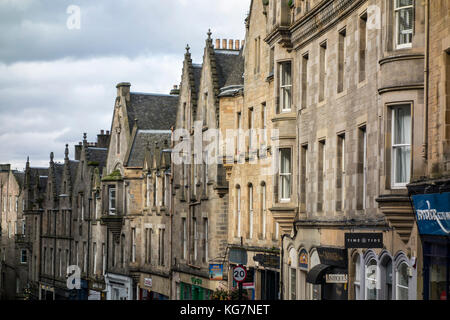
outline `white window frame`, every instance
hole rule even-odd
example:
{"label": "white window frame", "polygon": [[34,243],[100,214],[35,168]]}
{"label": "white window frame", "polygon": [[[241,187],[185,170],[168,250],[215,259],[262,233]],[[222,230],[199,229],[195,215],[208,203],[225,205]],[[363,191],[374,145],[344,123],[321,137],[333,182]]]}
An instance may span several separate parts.
{"label": "white window frame", "polygon": [[209,247],[208,243],[209,231],[209,222],[207,218],[205,218],[204,221],[204,230],[205,248],[205,262],[208,262],[209,260]]}
{"label": "white window frame", "polygon": [[[398,266],[396,272],[395,288],[396,292],[396,300],[400,300],[399,297],[399,291],[400,287],[402,289],[408,290],[407,291],[409,297],[409,280],[408,271],[409,265],[405,262],[401,262]],[[406,275],[408,279],[408,286],[401,285],[399,282],[400,278],[400,270],[403,265],[406,266]],[[408,298],[407,299],[408,301]]]}
{"label": "white window frame", "polygon": [[95,276],[97,269],[97,244],[95,241],[93,244],[93,273]]}
{"label": "white window frame", "polygon": [[399,108],[403,108],[408,106],[410,111],[410,117],[411,125],[410,129],[411,141],[412,141],[412,104],[399,104],[397,105],[391,105],[390,108],[392,125],[391,128],[391,167],[392,165],[391,174],[391,189],[404,189],[410,181],[411,177],[411,173],[409,176],[409,181],[404,183],[400,183],[396,182],[396,154],[395,149],[400,148],[409,147],[411,152],[410,165],[411,170],[412,158],[412,144],[395,144],[395,110]]}
{"label": "white window frame", "polygon": [[262,216],[263,214],[262,221],[262,238],[265,239],[266,239],[266,233],[267,215],[267,208],[266,199],[267,193],[266,195],[267,190],[266,185],[265,183],[262,187]]}
{"label": "white window frame", "polygon": [[[280,85],[279,89],[280,105],[280,113],[284,113],[291,112],[292,106],[292,97],[293,93],[292,86],[293,88],[292,82],[293,84],[292,77],[292,65],[291,61],[285,61],[279,63],[280,69],[280,77],[279,81]],[[290,80],[290,84],[288,83],[283,83],[284,81],[284,77],[285,67],[288,63],[290,66],[290,74],[289,76]],[[289,99],[289,103],[287,103],[284,99],[284,92],[288,92]]]}
{"label": "white window frame", "polygon": [[412,19],[412,29],[407,32],[407,33],[412,35],[413,34],[414,26],[414,0],[411,0],[411,5],[404,6],[400,7],[398,7],[398,1],[400,0],[394,0],[394,4],[395,26],[395,39],[396,49],[400,49],[411,48],[412,46],[412,36],[411,38],[411,42],[402,44],[399,43],[399,30],[400,24],[399,26],[400,20],[399,15],[403,10],[407,10],[412,8],[413,11],[411,19]]}
{"label": "white window frame", "polygon": [[237,224],[237,235],[240,239],[241,235],[241,188],[237,188]]}
{"label": "white window frame", "polygon": [[[21,249],[21,253],[20,258],[21,264],[27,264],[28,260],[27,250],[25,249]],[[25,261],[24,261],[23,257],[24,259],[24,251],[25,253]]]}
{"label": "white window frame", "polygon": [[[291,201],[292,191],[292,166],[293,168],[292,161],[292,148],[279,148],[279,179],[279,196],[280,202],[289,202]],[[289,150],[289,165],[288,172],[281,173],[282,163],[282,158],[283,150]],[[287,177],[289,180],[289,196],[288,198],[284,197],[282,185],[283,177]]]}
{"label": "white window frame", "polygon": [[[117,197],[117,190],[115,186],[110,186],[108,189],[109,210],[109,215],[114,216],[117,214],[117,205],[116,201]],[[114,193],[114,198],[112,195],[113,191]]]}
{"label": "white window frame", "polygon": [[254,213],[253,194],[253,185],[250,185],[249,188],[249,239],[253,239],[253,225]]}
{"label": "white window frame", "polygon": [[198,230],[197,219],[195,218],[192,219],[193,224],[194,240],[194,261],[197,261],[198,257]]}
{"label": "white window frame", "polygon": [[186,260],[187,256],[187,223],[186,218],[182,218],[183,236],[183,259]]}

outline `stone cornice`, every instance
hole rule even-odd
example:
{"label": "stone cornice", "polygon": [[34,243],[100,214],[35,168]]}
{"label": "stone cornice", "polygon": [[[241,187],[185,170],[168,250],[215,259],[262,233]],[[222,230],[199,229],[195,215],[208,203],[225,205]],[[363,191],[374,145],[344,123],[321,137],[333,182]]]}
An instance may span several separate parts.
{"label": "stone cornice", "polygon": [[381,65],[392,62],[398,61],[411,60],[420,59],[424,59],[424,54],[404,54],[400,55],[396,55],[383,58],[379,60],[379,64]]}
{"label": "stone cornice", "polygon": [[424,85],[423,83],[419,83],[417,84],[404,85],[396,86],[392,86],[380,88],[379,87],[378,92],[380,95],[386,93],[396,91],[415,90],[422,90],[424,89]]}

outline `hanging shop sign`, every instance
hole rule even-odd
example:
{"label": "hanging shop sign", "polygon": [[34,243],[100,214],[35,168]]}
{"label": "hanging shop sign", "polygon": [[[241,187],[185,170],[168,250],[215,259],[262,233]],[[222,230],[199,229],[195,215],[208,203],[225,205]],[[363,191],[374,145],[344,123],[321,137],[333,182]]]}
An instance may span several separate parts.
{"label": "hanging shop sign", "polygon": [[346,274],[326,274],[326,283],[333,284],[343,284],[348,283],[348,275]]}
{"label": "hanging shop sign", "polygon": [[209,267],[209,276],[210,280],[221,281],[223,280],[223,264],[210,264]]}
{"label": "hanging shop sign", "polygon": [[318,247],[317,250],[321,263],[321,264],[340,267],[347,268],[348,261],[347,258],[347,249],[334,248],[324,247]]}
{"label": "hanging shop sign", "polygon": [[450,193],[444,193],[440,194],[432,194],[416,195],[412,197],[418,225],[419,233],[423,235],[446,236],[450,236]]}
{"label": "hanging shop sign", "polygon": [[364,248],[370,249],[379,248],[383,248],[383,233],[345,233],[345,248],[359,248],[366,249]]}
{"label": "hanging shop sign", "polygon": [[299,268],[303,270],[308,271],[309,265],[309,257],[308,252],[304,249],[300,251],[299,258]]}
{"label": "hanging shop sign", "polygon": [[280,269],[280,257],[277,255],[256,254],[253,258],[254,261],[257,262],[263,267],[267,268]]}

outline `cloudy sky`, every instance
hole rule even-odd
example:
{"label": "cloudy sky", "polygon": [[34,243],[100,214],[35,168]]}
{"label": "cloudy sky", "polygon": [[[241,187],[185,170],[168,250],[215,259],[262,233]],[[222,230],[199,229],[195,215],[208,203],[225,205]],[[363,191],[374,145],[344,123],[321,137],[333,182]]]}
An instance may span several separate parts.
{"label": "cloudy sky", "polygon": [[24,169],[26,157],[30,156],[32,166],[48,166],[50,152],[54,152],[56,160],[63,161],[65,143],[70,143],[70,151],[73,156],[73,145],[82,139],[82,132],[88,132],[88,141],[95,141],[96,134],[102,129],[110,130],[117,83],[126,81],[132,84],[132,91],[140,92],[168,93],[172,87],[180,82],[182,65],[186,44],[190,45],[194,62],[201,63],[207,30],[211,29],[213,38],[244,39],[245,31],[244,20],[248,12],[250,0],[94,0],[0,0],[0,163],[11,163],[13,168]]}

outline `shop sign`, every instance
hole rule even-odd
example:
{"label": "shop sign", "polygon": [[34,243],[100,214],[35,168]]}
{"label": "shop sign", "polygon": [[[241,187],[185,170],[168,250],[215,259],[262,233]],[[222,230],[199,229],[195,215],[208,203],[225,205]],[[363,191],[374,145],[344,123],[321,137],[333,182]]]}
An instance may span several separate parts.
{"label": "shop sign", "polygon": [[416,213],[417,222],[420,234],[425,235],[446,236],[450,236],[450,193],[444,193],[440,194],[432,194],[416,195],[412,197],[414,206]]}
{"label": "shop sign", "polygon": [[335,284],[344,284],[348,283],[348,275],[346,274],[326,274],[326,283]]}
{"label": "shop sign", "polygon": [[277,269],[280,269],[280,259],[278,255],[270,255],[260,254],[256,254],[253,258],[254,261],[259,263],[262,267]]}
{"label": "shop sign", "polygon": [[366,249],[364,248],[370,249],[379,248],[383,248],[383,233],[345,233],[345,248],[359,248]]}
{"label": "shop sign", "polygon": [[317,250],[321,263],[327,265],[340,267],[347,268],[348,261],[347,258],[347,249],[332,248],[326,247],[318,247]]}
{"label": "shop sign", "polygon": [[309,265],[309,259],[308,252],[304,249],[302,250],[301,251],[299,257],[299,268],[304,270],[308,271]]}
{"label": "shop sign", "polygon": [[223,264],[210,264],[209,267],[209,274],[210,280],[221,281],[223,280]]}
{"label": "shop sign", "polygon": [[191,279],[192,284],[197,285],[202,285],[202,279],[197,278],[193,277]]}
{"label": "shop sign", "polygon": [[144,278],[144,286],[151,288],[152,288],[152,278]]}

